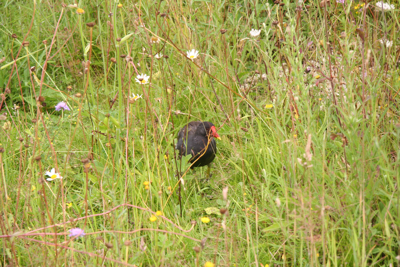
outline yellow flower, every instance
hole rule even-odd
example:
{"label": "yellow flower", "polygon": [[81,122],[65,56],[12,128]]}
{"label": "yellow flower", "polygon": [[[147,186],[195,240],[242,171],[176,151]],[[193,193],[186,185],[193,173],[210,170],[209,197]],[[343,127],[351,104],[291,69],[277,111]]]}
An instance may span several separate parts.
{"label": "yellow flower", "polygon": [[172,187],[170,186],[169,185],[167,189],[170,191],[172,190]]}
{"label": "yellow flower", "polygon": [[269,264],[265,264],[264,267],[269,267]]}
{"label": "yellow flower", "polygon": [[315,78],[318,79],[320,78],[320,75],[316,75]]}
{"label": "yellow flower", "polygon": [[161,216],[162,214],[162,212],[161,211],[157,211],[156,214],[156,216]]}
{"label": "yellow flower", "polygon": [[265,108],[268,109],[269,109],[273,108],[273,104],[266,104]]}
{"label": "yellow flower", "polygon": [[149,181],[145,181],[143,184],[143,185],[147,186],[151,183]]}
{"label": "yellow flower", "polygon": [[157,217],[153,215],[148,219],[152,222],[155,222],[157,219]]}
{"label": "yellow flower", "polygon": [[121,3],[117,5],[118,8],[122,8],[123,5]]}
{"label": "yellow flower", "polygon": [[77,8],[77,12],[76,10],[77,14],[79,14],[80,15],[85,13],[85,11],[81,8]]}
{"label": "yellow flower", "polygon": [[319,257],[319,253],[317,253],[316,256]]}
{"label": "yellow flower", "polygon": [[69,208],[73,207],[72,206],[72,202],[68,202],[70,203],[66,203],[66,207]]}
{"label": "yellow flower", "polygon": [[31,191],[35,191],[36,189],[36,188],[33,184],[31,187]]}
{"label": "yellow flower", "polygon": [[166,160],[170,157],[166,154],[164,156],[165,161]]}
{"label": "yellow flower", "polygon": [[145,187],[145,190],[149,190],[149,186],[147,184]]}
{"label": "yellow flower", "polygon": [[297,135],[295,134],[292,136],[295,138],[297,138]]}
{"label": "yellow flower", "polygon": [[207,261],[204,265],[204,267],[215,267],[215,264],[211,262]]}
{"label": "yellow flower", "polygon": [[319,98],[319,101],[323,100],[321,99],[323,98]]}
{"label": "yellow flower", "polygon": [[208,222],[209,224],[210,220],[208,217],[202,217],[201,220],[202,222],[207,224]]}

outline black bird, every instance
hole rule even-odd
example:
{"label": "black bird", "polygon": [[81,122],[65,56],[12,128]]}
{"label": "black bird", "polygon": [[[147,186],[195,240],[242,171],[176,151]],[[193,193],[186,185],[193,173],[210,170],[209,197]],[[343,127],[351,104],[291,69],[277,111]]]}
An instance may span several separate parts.
{"label": "black bird", "polygon": [[209,164],[214,160],[217,150],[216,146],[216,142],[214,138],[221,139],[217,132],[215,127],[213,123],[209,122],[195,121],[190,122],[179,131],[178,136],[178,141],[176,147],[179,152],[180,156],[185,156],[191,154],[192,156],[189,161],[192,165],[191,168],[203,166],[208,165],[208,175],[209,177],[210,168]]}

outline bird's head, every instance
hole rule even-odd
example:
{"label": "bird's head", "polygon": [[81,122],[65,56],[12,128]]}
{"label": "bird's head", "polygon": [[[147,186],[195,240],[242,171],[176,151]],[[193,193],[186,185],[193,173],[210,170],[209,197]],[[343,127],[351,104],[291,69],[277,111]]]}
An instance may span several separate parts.
{"label": "bird's head", "polygon": [[220,136],[219,136],[215,127],[216,126],[211,126],[210,131],[210,136],[211,136],[219,140],[221,140]]}

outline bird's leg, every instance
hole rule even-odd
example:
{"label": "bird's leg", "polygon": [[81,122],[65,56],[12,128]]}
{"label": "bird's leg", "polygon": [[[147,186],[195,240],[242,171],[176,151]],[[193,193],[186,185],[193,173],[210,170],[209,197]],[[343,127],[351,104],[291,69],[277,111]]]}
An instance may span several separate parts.
{"label": "bird's leg", "polygon": [[200,191],[200,185],[198,179],[196,175],[196,172],[194,168],[192,170],[191,168],[190,174],[191,172],[191,176],[192,174],[194,178],[194,182],[195,182],[197,186],[199,191]]}
{"label": "bird's leg", "polygon": [[210,173],[211,169],[211,163],[207,165],[207,180],[212,177],[212,174]]}

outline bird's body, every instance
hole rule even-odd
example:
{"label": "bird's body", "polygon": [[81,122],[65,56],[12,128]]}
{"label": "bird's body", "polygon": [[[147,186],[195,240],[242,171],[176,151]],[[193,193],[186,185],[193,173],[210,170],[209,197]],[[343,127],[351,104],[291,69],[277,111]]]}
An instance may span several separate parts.
{"label": "bird's body", "polygon": [[179,132],[178,135],[178,140],[176,148],[181,156],[192,154],[192,158],[188,161],[192,163],[192,167],[198,167],[208,165],[214,160],[217,151],[216,144],[214,137],[220,139],[213,124],[209,122],[193,121],[184,126]]}

